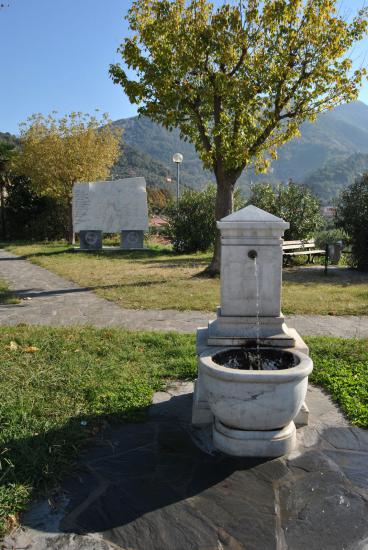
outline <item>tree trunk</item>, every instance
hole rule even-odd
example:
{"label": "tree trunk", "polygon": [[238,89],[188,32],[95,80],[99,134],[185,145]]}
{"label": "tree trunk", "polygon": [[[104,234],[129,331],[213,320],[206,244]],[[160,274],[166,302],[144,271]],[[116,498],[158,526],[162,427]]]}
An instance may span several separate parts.
{"label": "tree trunk", "polygon": [[73,216],[72,201],[70,201],[68,205],[68,233],[67,238],[69,246],[70,245],[74,245],[75,243],[75,234],[73,228]]}
{"label": "tree trunk", "polygon": [[[233,209],[233,194],[236,181],[239,176],[234,174],[229,174],[217,175],[216,173],[217,186],[217,190],[215,212],[215,217],[217,221],[232,213]],[[221,241],[220,232],[217,228],[213,256],[210,264],[206,270],[207,273],[213,276],[220,274],[221,260]]]}

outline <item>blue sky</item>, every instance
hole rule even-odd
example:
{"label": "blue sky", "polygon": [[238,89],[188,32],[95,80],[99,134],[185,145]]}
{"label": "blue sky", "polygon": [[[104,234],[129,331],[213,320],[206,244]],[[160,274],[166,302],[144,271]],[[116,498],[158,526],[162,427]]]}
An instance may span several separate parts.
{"label": "blue sky", "polygon": [[[113,120],[136,115],[136,108],[129,103],[121,88],[113,84],[108,75],[109,64],[121,60],[115,50],[129,31],[124,17],[130,5],[131,0],[5,0],[10,6],[0,12],[0,131],[18,132],[18,124],[34,112],[49,113],[54,110],[62,114],[72,111],[92,112],[96,108],[108,112]],[[353,51],[353,58],[362,63],[367,53],[366,62],[368,66],[368,38]],[[345,11],[352,14],[363,5],[364,0],[341,0]],[[360,98],[368,104],[368,84],[364,85]]]}

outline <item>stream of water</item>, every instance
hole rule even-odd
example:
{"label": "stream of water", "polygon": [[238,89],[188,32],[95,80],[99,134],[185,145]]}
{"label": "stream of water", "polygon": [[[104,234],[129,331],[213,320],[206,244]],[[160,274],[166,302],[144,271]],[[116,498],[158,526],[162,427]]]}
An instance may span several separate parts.
{"label": "stream of water", "polygon": [[256,283],[256,346],[257,354],[258,370],[261,370],[261,359],[259,351],[260,345],[260,307],[259,284],[259,276],[258,271],[257,256],[254,259],[254,271]]}

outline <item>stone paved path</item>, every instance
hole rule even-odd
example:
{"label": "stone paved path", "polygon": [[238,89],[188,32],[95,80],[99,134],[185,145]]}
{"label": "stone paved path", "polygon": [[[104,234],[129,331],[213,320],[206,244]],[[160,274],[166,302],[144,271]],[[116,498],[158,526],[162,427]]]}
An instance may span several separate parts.
{"label": "stone paved path", "polygon": [[[174,330],[184,332],[194,332],[198,326],[205,326],[210,318],[214,318],[214,314],[191,311],[183,312],[172,310],[131,310],[122,308],[97,296],[87,288],[83,288],[52,273],[43,268],[34,265],[4,250],[0,250],[0,277],[5,279],[9,284],[11,289],[17,292],[23,299],[19,305],[0,305],[0,324],[12,325],[22,323],[49,325],[70,325],[117,326],[133,329],[160,330]],[[303,335],[332,335],[346,337],[368,338],[368,316],[323,316],[289,315],[286,320],[289,325],[295,328]]]}
{"label": "stone paved path", "polygon": [[298,430],[299,449],[287,457],[271,460],[227,457],[213,450],[208,431],[190,427],[192,384],[174,384],[167,391],[156,394],[148,423],[108,428],[98,442],[84,454],[74,472],[49,499],[36,503],[23,518],[23,526],[5,539],[4,550],[304,550],[366,550],[368,546],[368,432],[349,425],[328,398],[317,388],[309,388],[307,402],[310,408],[310,425]]}

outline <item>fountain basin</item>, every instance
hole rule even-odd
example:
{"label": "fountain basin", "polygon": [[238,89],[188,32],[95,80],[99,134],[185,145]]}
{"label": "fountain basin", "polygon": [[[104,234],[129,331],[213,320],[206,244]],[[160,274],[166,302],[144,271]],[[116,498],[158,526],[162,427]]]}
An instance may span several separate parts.
{"label": "fountain basin", "polygon": [[[206,352],[199,356],[199,367],[206,396],[210,409],[217,420],[226,427],[238,430],[278,430],[290,424],[298,413],[304,402],[307,390],[308,376],[312,371],[313,367],[312,360],[302,352],[290,349],[260,348],[261,359],[260,364],[261,370],[250,370],[259,366],[248,362],[245,355],[257,351],[243,348],[226,348],[211,355]],[[274,370],[263,370],[262,366],[270,367],[270,356],[275,367]],[[237,365],[230,361],[235,358]]]}

